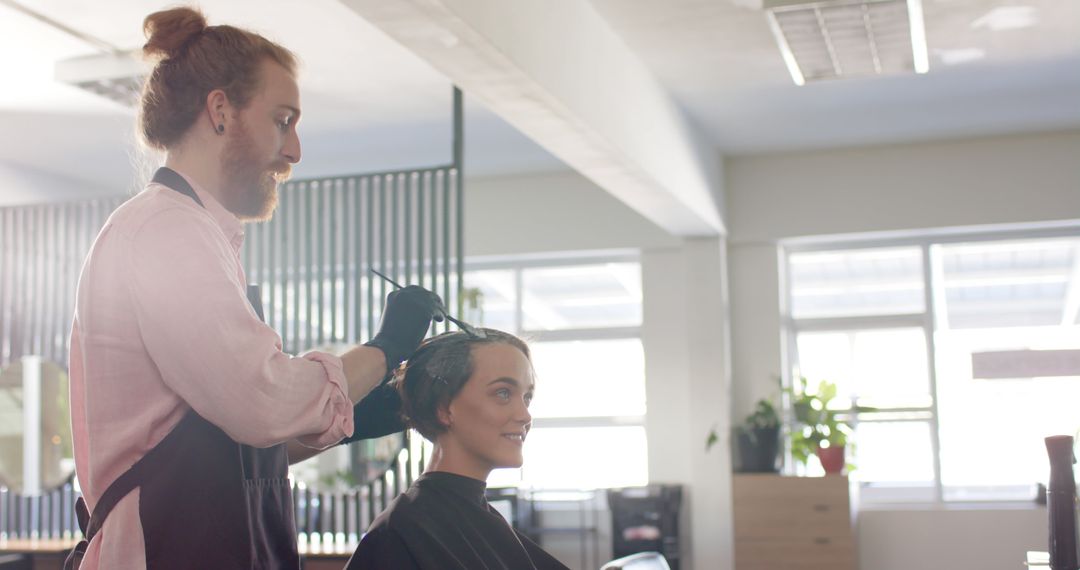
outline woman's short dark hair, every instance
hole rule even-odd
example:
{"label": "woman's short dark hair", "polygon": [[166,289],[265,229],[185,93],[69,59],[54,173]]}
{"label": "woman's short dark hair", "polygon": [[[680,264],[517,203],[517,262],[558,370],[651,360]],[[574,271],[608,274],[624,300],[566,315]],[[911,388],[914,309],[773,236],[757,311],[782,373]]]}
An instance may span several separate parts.
{"label": "woman's short dark hair", "polygon": [[445,409],[461,390],[473,373],[473,362],[472,349],[477,346],[492,344],[506,344],[517,348],[531,361],[531,355],[527,344],[514,335],[494,329],[480,328],[484,336],[471,335],[461,331],[443,333],[425,341],[395,374],[395,383],[402,400],[402,414],[406,424],[417,431],[432,443],[446,428],[439,419],[439,411]]}

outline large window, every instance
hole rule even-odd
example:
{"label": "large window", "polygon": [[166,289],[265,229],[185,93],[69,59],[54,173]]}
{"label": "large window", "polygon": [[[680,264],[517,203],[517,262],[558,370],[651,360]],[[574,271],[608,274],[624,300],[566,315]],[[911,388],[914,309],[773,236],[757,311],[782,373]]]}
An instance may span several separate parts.
{"label": "large window", "polygon": [[1028,500],[1034,495],[1036,482],[1045,482],[1048,468],[1042,439],[1049,434],[1075,434],[1080,426],[1076,405],[1080,400],[1080,227],[959,235],[954,233],[903,240],[786,244],[786,257],[791,375],[836,382],[842,395],[836,407],[868,406],[876,409],[856,416],[855,478],[863,483],[865,500]]}
{"label": "large window", "polygon": [[480,308],[468,316],[488,326],[516,333],[530,342],[537,375],[537,390],[532,406],[533,428],[525,444],[525,467],[518,470],[496,470],[489,481],[492,486],[519,485],[547,489],[599,488],[647,484],[647,452],[644,426],[645,410],[644,356],[640,336],[642,314],[640,265],[635,255],[597,257],[508,263],[470,263],[464,284],[481,292]]}

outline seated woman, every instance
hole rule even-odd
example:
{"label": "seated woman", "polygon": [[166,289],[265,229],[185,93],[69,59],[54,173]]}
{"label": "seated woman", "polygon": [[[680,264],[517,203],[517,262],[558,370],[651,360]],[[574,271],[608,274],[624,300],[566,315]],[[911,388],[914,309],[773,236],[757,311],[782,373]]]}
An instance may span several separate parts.
{"label": "seated woman", "polygon": [[485,499],[486,479],[493,469],[523,465],[522,445],[532,424],[528,408],[534,389],[534,374],[527,345],[508,333],[482,328],[478,336],[459,331],[442,334],[426,341],[397,373],[394,381],[401,395],[403,415],[407,424],[436,445],[425,472],[376,519],[350,559],[347,569],[439,570],[450,569],[476,570],[487,569],[539,570],[567,568],[529,539],[515,531]]}

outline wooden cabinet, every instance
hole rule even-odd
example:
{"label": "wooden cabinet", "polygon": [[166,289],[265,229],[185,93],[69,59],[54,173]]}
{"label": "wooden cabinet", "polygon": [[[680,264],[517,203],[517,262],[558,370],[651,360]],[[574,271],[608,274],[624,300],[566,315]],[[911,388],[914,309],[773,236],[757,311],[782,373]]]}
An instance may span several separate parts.
{"label": "wooden cabinet", "polygon": [[786,477],[768,474],[736,474],[733,479],[733,497],[735,548],[735,570],[856,570],[857,560],[848,477],[844,476],[810,477]]}

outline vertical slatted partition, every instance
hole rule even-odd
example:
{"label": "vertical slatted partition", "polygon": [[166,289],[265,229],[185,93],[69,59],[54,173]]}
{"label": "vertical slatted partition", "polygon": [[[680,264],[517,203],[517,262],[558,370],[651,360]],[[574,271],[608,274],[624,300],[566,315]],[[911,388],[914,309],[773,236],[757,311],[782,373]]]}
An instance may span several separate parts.
{"label": "vertical slatted partition", "polygon": [[279,193],[279,206],[271,221],[247,226],[243,261],[249,283],[261,283],[266,321],[280,334],[286,352],[296,353],[336,344],[352,344],[370,339],[377,327],[384,298],[394,288],[372,273],[372,268],[403,284],[417,284],[440,293],[448,306],[455,306],[460,284],[457,261],[462,253],[461,227],[457,214],[460,208],[461,194],[456,167],[446,167],[286,183]]}
{"label": "vertical slatted partition", "polygon": [[[279,206],[272,221],[248,225],[242,257],[249,282],[262,283],[266,320],[281,335],[286,352],[296,353],[329,344],[362,342],[373,335],[384,298],[392,288],[368,270],[372,267],[402,283],[421,285],[440,293],[449,308],[455,306],[460,283],[458,263],[462,250],[460,218],[461,190],[455,166],[318,180],[289,182],[281,189]],[[66,368],[77,279],[89,247],[110,213],[123,202],[120,198],[71,203],[0,208],[0,369],[27,355],[39,355]]]}
{"label": "vertical slatted partition", "polygon": [[111,212],[122,203],[121,197],[66,204],[55,204],[0,208],[0,369],[28,355],[39,355],[66,368],[69,336],[78,277],[86,254],[94,238]]}
{"label": "vertical slatted partition", "polygon": [[[20,360],[24,356],[37,355],[67,368],[69,337],[79,273],[89,247],[110,213],[124,201],[121,197],[72,203],[0,208],[0,369]],[[20,495],[0,486],[0,539],[69,538],[78,531],[73,504],[78,495],[70,481],[34,497]]]}

